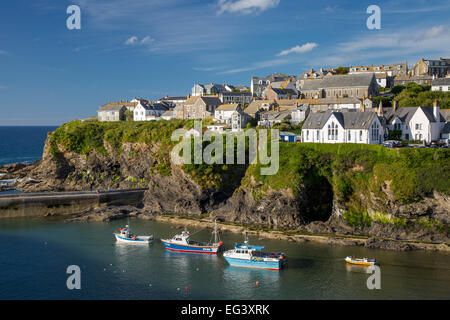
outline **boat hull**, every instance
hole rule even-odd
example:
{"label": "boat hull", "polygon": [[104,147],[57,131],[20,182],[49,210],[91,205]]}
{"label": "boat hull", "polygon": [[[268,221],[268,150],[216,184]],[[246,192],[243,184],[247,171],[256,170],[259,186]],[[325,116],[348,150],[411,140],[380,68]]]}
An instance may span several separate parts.
{"label": "boat hull", "polygon": [[161,241],[167,250],[175,252],[184,252],[193,253],[212,254],[217,254],[220,248],[220,246],[192,246],[173,243],[166,240],[161,240]]}
{"label": "boat hull", "polygon": [[375,265],[375,262],[364,262],[360,261],[346,260],[346,263],[354,265],[365,266],[371,266]]}
{"label": "boat hull", "polygon": [[244,259],[233,258],[224,256],[225,260],[231,265],[229,266],[238,267],[252,268],[259,269],[273,270],[277,271],[283,268],[284,264],[284,261],[259,261]]}
{"label": "boat hull", "polygon": [[136,239],[132,239],[123,237],[118,234],[115,234],[115,235],[117,242],[123,243],[134,244],[148,244],[152,242],[153,238],[151,237],[143,239],[138,237]]}

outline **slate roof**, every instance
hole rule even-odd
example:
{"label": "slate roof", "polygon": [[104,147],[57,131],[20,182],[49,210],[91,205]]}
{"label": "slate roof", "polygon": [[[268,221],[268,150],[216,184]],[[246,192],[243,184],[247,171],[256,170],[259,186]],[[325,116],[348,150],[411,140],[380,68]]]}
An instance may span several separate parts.
{"label": "slate roof", "polygon": [[324,113],[314,113],[310,114],[303,125],[303,129],[322,129],[325,124],[328,120],[331,115],[335,115],[334,116],[344,129],[368,129],[370,126],[373,120],[378,115],[374,112],[326,112]]}
{"label": "slate roof", "polygon": [[450,78],[437,78],[439,79],[434,79],[432,82],[432,86],[441,86],[443,85],[448,86],[446,85],[450,86]]}
{"label": "slate roof", "polygon": [[[399,108],[394,112],[393,108],[384,108],[383,106],[384,116],[388,124],[391,124],[393,120],[397,117],[404,123],[409,123],[411,119],[417,110],[419,108],[421,108],[429,121],[432,122],[436,122],[433,113],[433,107],[404,107]],[[441,111],[440,118],[440,122],[444,122],[446,121],[442,114],[442,109]]]}
{"label": "slate roof", "polygon": [[305,80],[301,90],[314,90],[330,88],[358,87],[369,87],[374,77],[374,73],[369,73],[367,74],[359,74],[339,75],[329,76],[322,79],[314,80]]}
{"label": "slate roof", "polygon": [[121,103],[110,103],[103,105],[99,107],[98,111],[120,111],[124,106],[125,108],[127,107],[125,104]]}
{"label": "slate roof", "polygon": [[289,110],[285,110],[280,112],[276,111],[267,111],[263,112],[261,116],[265,119],[268,120],[278,120],[283,121],[281,120],[286,120],[290,119],[291,115],[291,111]]}
{"label": "slate roof", "polygon": [[235,111],[239,108],[239,104],[224,104],[220,106],[215,110],[218,111],[222,110],[225,111]]}
{"label": "slate roof", "polygon": [[224,96],[239,96],[237,97],[246,96],[252,96],[252,93],[250,92],[222,92],[221,94]]}
{"label": "slate roof", "polygon": [[443,134],[450,134],[450,122],[447,122],[444,126],[441,132]]}

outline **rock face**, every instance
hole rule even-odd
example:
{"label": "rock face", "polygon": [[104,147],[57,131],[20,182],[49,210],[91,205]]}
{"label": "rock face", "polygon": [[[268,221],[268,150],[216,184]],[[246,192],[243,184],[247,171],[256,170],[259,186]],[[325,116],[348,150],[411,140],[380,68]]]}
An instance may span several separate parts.
{"label": "rock face", "polygon": [[302,214],[306,209],[306,200],[303,193],[294,197],[289,190],[277,191],[269,190],[264,197],[255,198],[250,190],[246,188],[241,188],[221,207],[213,212],[213,217],[219,218],[228,221],[246,225],[281,230],[294,230],[301,226],[304,222]]}

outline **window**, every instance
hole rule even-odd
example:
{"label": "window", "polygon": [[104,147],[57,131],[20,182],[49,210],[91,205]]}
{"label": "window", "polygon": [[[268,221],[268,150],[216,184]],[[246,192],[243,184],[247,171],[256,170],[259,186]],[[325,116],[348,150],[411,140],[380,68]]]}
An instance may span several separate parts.
{"label": "window", "polygon": [[309,140],[309,130],[306,131],[307,136],[307,140]]}
{"label": "window", "polygon": [[317,130],[317,141],[321,140],[320,139],[320,130]]}
{"label": "window", "polygon": [[360,130],[360,139],[358,140],[362,141],[363,137],[363,132],[364,131]]}
{"label": "window", "polygon": [[351,131],[348,131],[348,141],[351,141]]}
{"label": "window", "polygon": [[338,133],[338,129],[337,125],[333,122],[332,121],[331,125],[328,125],[328,140],[337,140]]}
{"label": "window", "polygon": [[374,141],[378,141],[379,139],[379,125],[378,123],[374,123],[373,125],[372,123],[371,136],[372,134],[371,139]]}

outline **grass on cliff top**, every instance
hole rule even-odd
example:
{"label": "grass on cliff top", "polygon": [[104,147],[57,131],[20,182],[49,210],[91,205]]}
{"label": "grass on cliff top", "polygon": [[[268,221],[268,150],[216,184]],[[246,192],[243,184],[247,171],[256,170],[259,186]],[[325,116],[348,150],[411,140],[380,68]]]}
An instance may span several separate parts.
{"label": "grass on cliff top", "polygon": [[409,148],[397,149],[388,149],[378,145],[346,144],[306,144],[280,143],[279,170],[276,175],[266,176],[260,175],[260,163],[249,167],[244,183],[248,182],[251,176],[263,184],[261,188],[263,190],[270,188],[277,190],[289,188],[296,194],[300,185],[311,185],[320,177],[325,178],[332,187],[334,192],[345,202],[349,202],[356,191],[377,192],[386,187],[385,182],[393,193],[396,199],[404,203],[408,203],[416,201],[435,190],[447,195],[450,195],[450,151],[446,149],[413,149]]}
{"label": "grass on cliff top", "polygon": [[[164,145],[174,144],[171,140],[171,136],[174,130],[184,128],[188,129],[193,127],[193,121],[179,120],[166,121],[164,120],[158,121],[136,122],[84,122],[76,120],[65,124],[57,129],[51,136],[51,141],[61,145],[67,150],[80,154],[87,154],[90,150],[94,149],[103,154],[107,155],[104,145],[104,141],[110,143],[113,148],[120,152],[121,147],[123,143],[147,143],[158,142]],[[59,150],[52,150],[57,152]]]}

